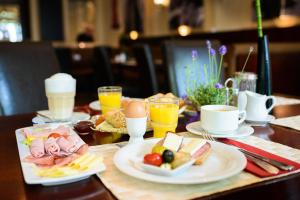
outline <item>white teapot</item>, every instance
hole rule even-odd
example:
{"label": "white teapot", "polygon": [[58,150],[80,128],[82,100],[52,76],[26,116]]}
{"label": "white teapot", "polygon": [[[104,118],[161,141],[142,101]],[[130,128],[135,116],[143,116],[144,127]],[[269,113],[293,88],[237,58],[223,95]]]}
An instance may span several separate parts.
{"label": "white teapot", "polygon": [[[276,100],[274,96],[268,96],[259,94],[254,92],[248,91],[245,92],[247,98],[246,99],[247,100],[246,105],[246,110],[247,116],[246,120],[253,121],[263,121],[267,119],[268,115],[268,114],[273,108],[275,106]],[[272,99],[272,103],[270,107],[268,108],[266,107],[266,103],[268,99]],[[245,99],[245,98],[242,99],[244,100],[238,103],[245,104]]]}

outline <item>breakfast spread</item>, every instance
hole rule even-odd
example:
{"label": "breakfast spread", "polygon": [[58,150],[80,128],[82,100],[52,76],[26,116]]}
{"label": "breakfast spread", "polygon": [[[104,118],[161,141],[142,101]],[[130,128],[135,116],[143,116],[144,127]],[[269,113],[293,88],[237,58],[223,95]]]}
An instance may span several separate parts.
{"label": "breakfast spread", "polygon": [[23,128],[22,132],[25,138],[23,144],[28,146],[30,154],[23,158],[22,157],[22,161],[34,164],[35,171],[38,176],[47,177],[60,177],[65,176],[83,171],[89,169],[97,163],[102,163],[102,158],[88,153],[88,145],[82,141],[80,137],[76,134],[71,134],[71,128],[61,125],[53,129],[49,128],[33,127]]}
{"label": "breakfast spread", "polygon": [[151,153],[145,155],[143,160],[144,164],[153,165],[161,168],[170,169],[175,169],[192,160],[194,160],[194,165],[199,165],[203,163],[209,155],[211,150],[211,145],[205,140],[198,138],[194,138],[189,140],[189,142],[185,144],[183,143],[184,137],[178,135],[174,133],[168,132],[165,137],[153,146]]}
{"label": "breakfast spread", "polygon": [[[125,98],[121,100],[121,109],[107,112],[103,115],[99,116],[95,121],[94,119],[95,126],[95,130],[97,130],[107,132],[112,132],[127,133],[126,124],[126,119],[124,118],[136,118],[141,116],[145,116],[145,112],[146,112],[147,120],[147,130],[151,130],[150,112],[149,99],[154,98],[168,97],[169,98],[179,98],[177,97],[171,93],[164,94],[160,93],[156,94],[143,100],[137,100]],[[184,101],[180,99],[179,107],[182,107],[184,105]]]}

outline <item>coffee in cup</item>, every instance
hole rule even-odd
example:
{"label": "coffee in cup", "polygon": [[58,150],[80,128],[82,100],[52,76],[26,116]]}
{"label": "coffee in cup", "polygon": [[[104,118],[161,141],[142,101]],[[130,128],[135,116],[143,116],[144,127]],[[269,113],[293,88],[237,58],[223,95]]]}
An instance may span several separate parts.
{"label": "coffee in cup", "polygon": [[65,121],[71,118],[73,112],[74,106],[74,102],[76,87],[76,81],[71,75],[64,73],[58,73],[45,80],[45,85],[46,95],[48,99],[48,107],[50,112],[53,119],[54,120]]}
{"label": "coffee in cup", "polygon": [[[236,130],[241,123],[245,120],[246,116],[246,112],[244,111],[239,111],[237,107],[225,105],[207,105],[201,107],[201,125],[203,129],[209,132],[218,133],[226,132]],[[241,115],[241,119],[239,119],[240,117]]]}

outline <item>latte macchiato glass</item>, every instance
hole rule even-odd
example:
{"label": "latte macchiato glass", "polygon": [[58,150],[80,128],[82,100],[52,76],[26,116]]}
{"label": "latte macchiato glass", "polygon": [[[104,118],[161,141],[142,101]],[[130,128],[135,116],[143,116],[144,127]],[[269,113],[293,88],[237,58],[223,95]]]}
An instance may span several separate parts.
{"label": "latte macchiato glass", "polygon": [[69,120],[72,116],[73,111],[74,107],[74,101],[76,89],[76,81],[71,75],[64,73],[58,73],[45,80],[45,85],[46,95],[48,99],[48,108],[51,114],[53,120],[64,121]]}

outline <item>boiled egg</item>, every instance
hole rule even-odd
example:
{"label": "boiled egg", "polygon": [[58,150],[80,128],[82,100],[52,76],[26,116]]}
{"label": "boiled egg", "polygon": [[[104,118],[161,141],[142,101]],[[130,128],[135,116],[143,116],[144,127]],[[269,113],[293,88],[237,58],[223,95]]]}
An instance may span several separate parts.
{"label": "boiled egg", "polygon": [[124,111],[125,117],[130,118],[137,118],[146,117],[147,115],[145,103],[146,102],[134,100],[130,102],[129,102]]}

